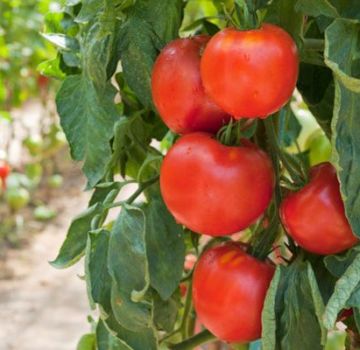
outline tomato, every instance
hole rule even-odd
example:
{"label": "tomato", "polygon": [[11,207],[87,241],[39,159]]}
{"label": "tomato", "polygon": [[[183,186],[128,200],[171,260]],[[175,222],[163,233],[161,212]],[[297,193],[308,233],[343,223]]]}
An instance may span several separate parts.
{"label": "tomato", "polygon": [[194,308],[201,323],[212,333],[222,340],[230,342],[247,342],[255,340],[261,336],[261,317],[265,296],[274,273],[274,267],[269,263],[260,261],[246,253],[242,247],[236,243],[232,242],[217,246],[206,251],[200,258],[195,268],[193,280],[193,296]]}
{"label": "tomato", "polygon": [[264,24],[258,29],[242,31],[231,28],[224,29],[218,33],[208,42],[201,61],[201,74],[205,90],[214,101],[225,111],[237,118],[243,117],[250,118],[260,117],[264,118],[277,111],[288,101],[292,94],[297,81],[299,60],[296,46],[289,34],[279,27],[271,24]]}
{"label": "tomato", "polygon": [[11,209],[16,211],[21,209],[24,207],[29,203],[30,199],[30,195],[28,191],[26,189],[22,188],[9,188],[5,193],[5,198],[8,205]]}
{"label": "tomato", "polygon": [[324,162],[329,161],[331,157],[332,148],[331,147],[331,143],[325,134],[322,130],[318,129],[311,134],[308,138],[305,143],[305,149],[309,149],[309,160],[311,165],[315,165]]}
{"label": "tomato", "polygon": [[310,182],[299,191],[291,194],[281,203],[280,213],[283,224],[289,234],[301,247],[310,252],[322,255],[335,254],[343,251],[351,247],[359,241],[353,234],[351,228],[345,215],[344,205],[341,198],[339,184],[337,178],[335,169],[330,163],[326,162],[318,165],[312,168],[310,174]]}
{"label": "tomato", "polygon": [[0,179],[5,182],[6,179],[10,173],[11,169],[10,165],[5,161],[1,161],[0,159]]}
{"label": "tomato", "polygon": [[160,173],[160,181],[161,193],[168,208],[178,222],[196,232],[213,236],[222,236],[237,232],[249,226],[265,211],[272,197],[274,177],[271,161],[265,153],[247,140],[243,140],[243,145],[239,147],[231,147],[223,145],[208,134],[199,132],[182,136],[170,150],[164,159]]}
{"label": "tomato", "polygon": [[178,39],[171,42],[164,48],[158,57],[154,65],[152,76],[152,92],[154,103],[161,117],[166,125],[173,131],[182,134],[197,131],[215,132],[231,118],[224,112],[205,94],[202,83],[200,73],[200,57],[201,53],[210,37],[201,35],[186,39]]}

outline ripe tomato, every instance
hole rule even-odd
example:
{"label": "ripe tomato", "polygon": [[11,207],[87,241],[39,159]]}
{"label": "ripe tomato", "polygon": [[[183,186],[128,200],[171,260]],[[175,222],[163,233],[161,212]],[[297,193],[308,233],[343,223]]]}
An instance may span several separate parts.
{"label": "ripe tomato", "polygon": [[224,112],[205,94],[201,80],[200,73],[200,57],[201,53],[210,37],[202,35],[187,39],[178,39],[171,42],[164,48],[158,57],[154,65],[152,76],[152,92],[154,103],[157,108],[160,115],[167,126],[173,131],[181,134],[198,131],[216,132],[230,117]]}
{"label": "ripe tomato", "polygon": [[247,342],[255,340],[261,336],[261,317],[265,296],[274,273],[274,267],[268,263],[262,262],[247,254],[241,246],[233,242],[221,245],[207,250],[200,258],[194,272],[193,283],[193,297],[194,307],[201,323],[215,335],[222,340],[230,342]]}
{"label": "ripe tomato", "polygon": [[261,28],[252,30],[242,31],[230,28],[225,29],[216,34],[208,43],[201,60],[201,74],[205,90],[214,101],[225,111],[237,118],[243,117],[250,118],[260,117],[264,118],[277,111],[289,100],[295,87],[298,74],[298,55],[296,46],[289,34],[279,27],[269,24],[264,24]]}
{"label": "ripe tomato", "polygon": [[290,194],[283,202],[281,206],[280,213],[283,223],[290,236],[303,248],[313,253],[325,255],[338,253],[347,249],[356,244],[358,240],[353,234],[351,228],[345,215],[344,206],[341,198],[340,191],[335,169],[330,163],[326,162],[313,167],[310,174],[310,182],[298,192]]}
{"label": "ripe tomato", "polygon": [[2,188],[5,189],[6,185],[6,179],[10,173],[11,169],[10,165],[7,162],[3,161],[0,160],[0,184],[2,184]]}
{"label": "ripe tomato", "polygon": [[223,145],[206,133],[193,133],[181,137],[165,156],[160,173],[160,181],[161,193],[168,208],[178,222],[196,232],[213,236],[219,236],[231,234],[246,228],[258,218],[265,210],[271,200],[274,181],[274,176],[271,162],[265,153],[247,140],[243,140],[243,146],[237,147],[229,147]]}

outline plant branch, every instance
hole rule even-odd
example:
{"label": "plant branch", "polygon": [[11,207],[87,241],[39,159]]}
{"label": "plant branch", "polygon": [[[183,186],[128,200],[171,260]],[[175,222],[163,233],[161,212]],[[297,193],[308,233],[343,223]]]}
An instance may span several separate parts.
{"label": "plant branch", "polygon": [[205,330],[188,339],[178,344],[169,347],[169,349],[174,350],[191,350],[195,348],[197,346],[208,342],[216,339],[216,337],[207,330]]}

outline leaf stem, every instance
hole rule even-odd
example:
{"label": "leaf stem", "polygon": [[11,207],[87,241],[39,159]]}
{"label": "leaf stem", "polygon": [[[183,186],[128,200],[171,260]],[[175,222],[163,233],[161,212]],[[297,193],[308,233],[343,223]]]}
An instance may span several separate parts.
{"label": "leaf stem", "polygon": [[168,347],[172,350],[191,350],[195,348],[197,346],[208,342],[217,338],[207,330],[205,330],[188,339],[178,344]]}

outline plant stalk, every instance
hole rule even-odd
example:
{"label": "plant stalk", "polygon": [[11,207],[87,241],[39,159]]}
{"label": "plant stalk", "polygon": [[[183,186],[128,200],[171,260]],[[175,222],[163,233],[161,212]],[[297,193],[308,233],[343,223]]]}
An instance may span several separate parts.
{"label": "plant stalk", "polygon": [[182,342],[169,347],[172,350],[191,350],[200,345],[216,339],[216,337],[207,330],[205,330],[188,339]]}

